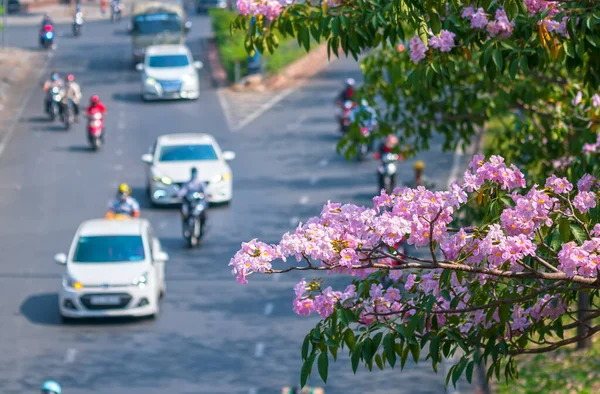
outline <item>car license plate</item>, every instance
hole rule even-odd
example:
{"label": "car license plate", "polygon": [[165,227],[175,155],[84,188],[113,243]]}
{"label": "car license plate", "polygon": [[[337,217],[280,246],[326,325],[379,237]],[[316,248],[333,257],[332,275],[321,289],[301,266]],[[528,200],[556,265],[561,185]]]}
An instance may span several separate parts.
{"label": "car license plate", "polygon": [[120,297],[116,296],[95,296],[91,297],[90,302],[93,305],[116,305],[120,304]]}

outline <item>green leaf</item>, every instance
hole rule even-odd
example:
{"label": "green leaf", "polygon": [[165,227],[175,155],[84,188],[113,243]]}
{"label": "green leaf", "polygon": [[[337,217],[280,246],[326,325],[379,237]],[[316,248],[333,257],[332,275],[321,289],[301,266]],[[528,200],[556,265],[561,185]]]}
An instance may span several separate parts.
{"label": "green leaf", "polygon": [[568,219],[564,218],[562,218],[559,223],[559,230],[561,237],[562,242],[565,243],[569,241],[570,237],[570,225]]}
{"label": "green leaf", "polygon": [[473,373],[475,364],[474,361],[470,361],[467,365],[466,370],[466,378],[468,383],[471,384],[472,380]]}
{"label": "green leaf", "polygon": [[421,349],[420,345],[416,344],[411,344],[410,347],[410,351],[413,357],[413,360],[417,363],[419,362],[419,358]]}
{"label": "green leaf", "polygon": [[551,241],[550,245],[553,250],[558,251],[560,248],[562,244],[561,237],[561,235],[559,231],[554,231],[552,235]]}
{"label": "green leaf", "polygon": [[332,355],[332,356],[334,359],[334,361],[337,361],[337,357],[338,349],[340,348],[336,347],[329,347],[329,350]]}
{"label": "green leaf", "polygon": [[371,344],[371,352],[374,353],[376,352],[381,342],[383,335],[383,333],[382,332],[378,332],[372,339]]}
{"label": "green leaf", "polygon": [[327,352],[322,352],[319,357],[318,360],[318,370],[319,374],[325,384],[327,382],[328,372],[328,357]]}
{"label": "green leaf", "polygon": [[344,341],[345,343],[348,347],[350,351],[354,351],[356,347],[355,337],[354,333],[351,329],[347,329],[344,335]]}
{"label": "green leaf", "polygon": [[593,46],[596,47],[600,47],[600,40],[597,36],[589,34],[588,33],[585,37],[588,42]]}
{"label": "green leaf", "polygon": [[529,69],[528,64],[528,60],[526,56],[521,56],[521,57],[519,60],[519,64],[523,73],[527,73]]}
{"label": "green leaf", "polygon": [[382,370],[384,369],[383,362],[382,358],[380,354],[377,354],[375,357],[375,362],[377,366],[380,370]]}
{"label": "green leaf", "polygon": [[332,26],[332,34],[335,36],[339,36],[341,31],[341,25],[339,17],[337,17],[333,19]]}
{"label": "green leaf", "polygon": [[356,350],[352,351],[351,358],[351,362],[353,373],[356,374],[357,368],[360,360],[361,350],[363,349],[354,349]]}
{"label": "green leaf", "polygon": [[401,369],[403,369],[405,365],[408,358],[408,356],[410,352],[410,347],[414,345],[410,345],[409,347],[408,343],[407,345],[403,350],[401,357]]}
{"label": "green leaf", "polygon": [[495,64],[498,71],[501,72],[503,69],[504,64],[504,60],[502,54],[500,50],[496,48],[493,52],[492,56],[493,58],[494,64]]}
{"label": "green leaf", "polygon": [[456,383],[460,378],[461,375],[465,368],[467,363],[467,359],[462,358],[456,366],[452,373],[452,380],[454,387],[456,387]]}
{"label": "green leaf", "polygon": [[357,322],[358,320],[354,312],[344,308],[342,311],[343,314],[348,323],[350,323]]}
{"label": "green leaf", "polygon": [[574,224],[570,224],[570,228],[571,232],[575,238],[579,243],[583,243],[587,238],[587,236],[585,232],[579,227],[579,225]]}
{"label": "green leaf", "polygon": [[371,339],[367,337],[363,342],[362,351],[362,353],[364,361],[368,363],[372,361],[373,356],[374,356],[371,350]]}
{"label": "green leaf", "polygon": [[298,33],[298,37],[307,52],[310,50],[310,36],[309,29],[305,26],[303,26]]}
{"label": "green leaf", "polygon": [[388,362],[392,368],[394,367],[396,362],[395,339],[394,335],[390,333],[386,335],[383,341],[383,346],[386,357]]}
{"label": "green leaf", "polygon": [[432,362],[437,364],[440,360],[439,355],[439,351],[440,337],[438,336],[434,336],[436,337],[433,337],[429,345],[429,353],[431,357],[432,361]]}
{"label": "green leaf", "polygon": [[308,334],[304,339],[301,352],[303,361],[307,359],[309,349],[310,341],[310,337]]}
{"label": "green leaf", "polygon": [[575,50],[574,49],[573,45],[570,41],[566,41],[563,45],[566,55],[572,58],[576,58]]}
{"label": "green leaf", "polygon": [[308,358],[303,364],[301,370],[301,374],[300,379],[301,385],[303,388],[306,384],[307,380],[310,375],[312,370],[312,366],[314,362],[315,356],[316,358],[316,353],[312,353]]}
{"label": "green leaf", "polygon": [[518,69],[518,61],[519,60],[515,59],[511,61],[509,68],[509,72],[512,79],[515,79]]}
{"label": "green leaf", "polygon": [[429,24],[434,35],[438,35],[440,32],[442,28],[442,23],[438,14],[436,13],[432,13],[429,15],[430,19]]}
{"label": "green leaf", "polygon": [[499,311],[500,323],[502,324],[507,323],[510,317],[510,308],[508,304],[502,304],[501,306],[500,304]]}

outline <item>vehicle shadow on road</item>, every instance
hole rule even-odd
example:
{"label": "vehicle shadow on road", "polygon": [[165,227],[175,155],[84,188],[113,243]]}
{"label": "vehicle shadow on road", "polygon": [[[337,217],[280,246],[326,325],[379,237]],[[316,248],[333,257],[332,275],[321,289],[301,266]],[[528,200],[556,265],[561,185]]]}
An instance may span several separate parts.
{"label": "vehicle shadow on road", "polygon": [[70,145],[72,146],[64,147],[58,147],[54,148],[54,151],[64,151],[76,153],[86,153],[93,152],[94,150],[91,146],[87,145]]}
{"label": "vehicle shadow on road", "polygon": [[24,119],[23,118],[23,122],[30,123],[46,123],[50,122],[50,119],[46,116],[34,116],[36,117],[31,117]]}
{"label": "vehicle shadow on road", "polygon": [[128,317],[113,317],[98,319],[85,319],[69,320],[67,324],[61,320],[58,307],[58,293],[43,293],[41,294],[33,295],[26,299],[21,305],[20,310],[20,314],[33,324],[42,325],[58,326],[63,325],[114,325],[133,324],[149,319]]}

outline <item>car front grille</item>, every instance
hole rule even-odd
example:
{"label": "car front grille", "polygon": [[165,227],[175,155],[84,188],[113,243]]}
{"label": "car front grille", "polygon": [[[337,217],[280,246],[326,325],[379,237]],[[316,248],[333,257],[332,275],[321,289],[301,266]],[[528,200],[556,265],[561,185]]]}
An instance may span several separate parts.
{"label": "car front grille", "polygon": [[183,83],[179,80],[159,80],[158,82],[161,86],[164,92],[168,93],[179,92]]}
{"label": "car front grille", "polygon": [[[103,310],[124,309],[128,305],[132,298],[129,294],[125,293],[89,293],[91,294],[86,294],[80,297],[80,301],[83,306],[87,309],[92,310]],[[91,301],[92,297],[97,297],[119,297],[119,304],[109,305],[104,305],[92,304]]]}

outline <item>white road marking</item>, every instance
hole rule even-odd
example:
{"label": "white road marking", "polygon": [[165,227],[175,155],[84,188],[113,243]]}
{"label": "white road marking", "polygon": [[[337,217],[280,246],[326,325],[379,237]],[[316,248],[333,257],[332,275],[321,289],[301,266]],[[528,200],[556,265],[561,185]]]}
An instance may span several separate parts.
{"label": "white road marking", "polygon": [[[22,114],[30,99],[33,92],[38,90],[39,88],[36,84],[27,92],[20,106],[12,123],[8,128],[6,132],[4,137],[0,141],[0,157],[1,157],[9,141],[14,133],[16,126],[21,118]],[[50,52],[48,56],[44,65],[41,69],[38,75],[37,79],[40,80],[47,71],[50,61],[50,59],[54,56],[54,52]]]}
{"label": "white road marking", "polygon": [[65,364],[69,364],[74,362],[77,354],[77,350],[73,348],[69,348],[66,352],[65,356],[64,361]]}
{"label": "white road marking", "polygon": [[453,156],[453,162],[448,180],[447,188],[449,189],[451,184],[457,179],[458,175],[459,168],[461,160],[460,160],[463,155],[464,154],[461,146],[459,145],[456,149]]}
{"label": "white road marking", "polygon": [[119,122],[117,125],[117,127],[120,131],[121,130],[125,129],[125,123],[123,122]]}
{"label": "white road marking", "polygon": [[297,226],[300,221],[299,217],[296,216],[289,218],[289,222],[291,226]]}
{"label": "white road marking", "polygon": [[309,197],[307,196],[302,196],[299,200],[299,204],[304,205],[308,204],[309,200]]}
{"label": "white road marking", "polygon": [[118,156],[122,156],[124,153],[122,149],[117,149],[115,152],[116,155]]}
{"label": "white road marking", "polygon": [[260,342],[256,344],[255,352],[255,356],[256,358],[260,358],[264,355],[265,347],[264,343]]}
{"label": "white road marking", "polygon": [[255,388],[251,388],[250,390],[249,388],[248,394],[258,394],[258,390]]}
{"label": "white road marking", "polygon": [[117,171],[122,171],[124,168],[125,167],[121,164],[115,164],[113,167],[114,170]]}
{"label": "white road marking", "polygon": [[[268,302],[265,306],[264,315],[266,316],[270,316],[272,313],[274,308],[274,304],[270,302]],[[275,276],[277,276],[276,274]]]}
{"label": "white road marking", "polygon": [[319,166],[324,167],[326,167],[329,163],[330,162],[326,159],[322,159],[321,161],[320,159]]}
{"label": "white road marking", "polygon": [[288,124],[286,128],[291,131],[296,130],[297,130],[308,117],[308,115],[304,114],[302,114],[297,118],[295,122]]}
{"label": "white road marking", "polygon": [[226,122],[231,132],[233,129],[233,120],[231,116],[230,107],[228,102],[224,95],[226,90],[222,89],[218,89],[217,92],[217,96],[220,104],[223,110]]}
{"label": "white road marking", "polygon": [[312,176],[309,181],[309,182],[312,186],[316,185],[319,181],[319,177],[317,176]]}

